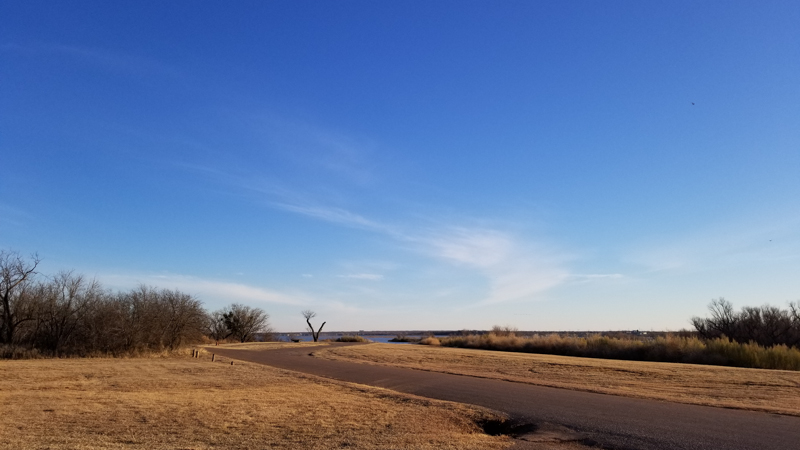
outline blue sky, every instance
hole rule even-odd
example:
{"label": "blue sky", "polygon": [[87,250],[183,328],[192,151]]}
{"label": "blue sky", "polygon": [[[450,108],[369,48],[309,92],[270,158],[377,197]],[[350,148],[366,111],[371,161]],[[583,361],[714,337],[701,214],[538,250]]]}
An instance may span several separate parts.
{"label": "blue sky", "polygon": [[72,268],[119,290],[142,283],[194,293],[211,310],[235,301],[266,309],[277,331],[302,330],[301,309],[315,309],[330,330],[387,329],[485,329],[497,324],[533,330],[681,329],[714,298],[722,296],[739,306],[800,300],[800,16],[798,2],[535,2],[531,1],[277,2],[42,2],[4,1],[0,11],[0,248],[41,255],[45,274]]}

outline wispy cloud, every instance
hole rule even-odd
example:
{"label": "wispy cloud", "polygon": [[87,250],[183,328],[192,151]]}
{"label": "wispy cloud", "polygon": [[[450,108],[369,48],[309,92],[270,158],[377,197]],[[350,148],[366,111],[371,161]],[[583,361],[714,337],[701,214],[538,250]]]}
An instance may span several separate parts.
{"label": "wispy cloud", "polygon": [[596,281],[609,280],[616,280],[625,278],[624,274],[616,273],[610,273],[606,274],[569,274],[569,282],[584,284],[582,283],[588,283]]}
{"label": "wispy cloud", "polygon": [[533,299],[538,294],[568,281],[570,274],[564,266],[569,256],[563,253],[492,227],[459,225],[452,226],[435,223],[433,219],[413,225],[390,224],[375,220],[342,208],[303,202],[296,196],[292,202],[268,202],[271,206],[291,212],[338,225],[361,229],[383,235],[417,252],[453,265],[476,271],[490,282],[490,290],[482,303],[492,303]]}
{"label": "wispy cloud", "polygon": [[337,275],[340,278],[344,278],[362,280],[382,280],[385,276],[381,274],[363,273],[358,273],[356,274]]}
{"label": "wispy cloud", "polygon": [[735,265],[800,259],[800,218],[768,219],[764,218],[762,222],[751,220],[735,224],[727,224],[698,231],[690,235],[678,237],[665,242],[658,242],[641,245],[627,253],[625,260],[642,266],[649,271],[701,271]]}
{"label": "wispy cloud", "polygon": [[[283,209],[337,224],[365,229],[383,234],[405,245],[409,245],[417,252],[454,265],[477,271],[490,282],[490,291],[481,303],[493,303],[532,299],[540,293],[568,281],[571,274],[563,267],[568,256],[560,252],[527,242],[523,239],[493,228],[460,226],[412,227],[389,226],[339,208],[311,207],[294,205]],[[371,274],[360,274],[361,279],[370,279]]]}
{"label": "wispy cloud", "polygon": [[23,226],[25,222],[31,219],[31,215],[24,211],[15,207],[0,203],[0,224],[8,224],[14,226]]}
{"label": "wispy cloud", "polygon": [[335,208],[307,205],[294,204],[275,202],[273,205],[278,208],[303,215],[330,222],[353,227],[368,229],[379,231],[388,231],[389,227],[368,219],[362,216],[340,208]]}
{"label": "wispy cloud", "polygon": [[568,279],[569,273],[563,266],[567,256],[541,246],[526,242],[520,238],[499,230],[482,228],[453,227],[419,239],[432,256],[457,264],[473,268],[483,275],[490,283],[490,290],[481,303],[485,304],[534,299],[536,295],[563,283]]}
{"label": "wispy cloud", "polygon": [[495,266],[508,258],[513,248],[513,243],[509,236],[496,230],[475,228],[453,227],[443,232],[435,233],[431,236],[417,239],[428,245],[434,255],[455,263],[484,268]]}
{"label": "wispy cloud", "polygon": [[171,274],[142,275],[128,274],[99,274],[98,279],[118,289],[125,289],[141,284],[155,285],[161,288],[177,289],[204,298],[220,299],[229,302],[265,303],[291,305],[306,305],[313,301],[310,297],[300,294],[288,294],[239,283],[205,279],[191,276]]}
{"label": "wispy cloud", "polygon": [[328,206],[316,201],[310,200],[310,197],[316,197],[298,188],[293,189],[271,178],[266,181],[264,176],[232,172],[216,167],[182,162],[175,165],[180,168],[196,173],[220,183],[235,187],[238,190],[255,194],[262,203],[270,207],[294,213],[335,224],[393,235],[401,237],[402,233],[398,227],[370,219],[346,209],[333,206]]}
{"label": "wispy cloud", "polygon": [[256,122],[260,132],[265,134],[271,150],[280,154],[297,167],[310,172],[323,173],[340,181],[362,185],[371,183],[375,178],[375,168],[377,164],[374,159],[377,144],[365,138],[357,138],[333,129],[298,121],[292,121],[271,116],[261,118]]}
{"label": "wispy cloud", "polygon": [[[280,177],[227,174],[219,168],[200,168],[196,171],[260,196],[259,202],[267,206],[340,226],[358,229],[381,235],[414,253],[475,273],[487,280],[490,288],[481,301],[492,303],[535,299],[538,294],[568,281],[571,274],[565,267],[568,256],[562,252],[536,242],[529,238],[516,235],[496,226],[474,226],[470,220],[447,220],[443,222],[437,217],[426,216],[402,223],[385,221],[356,212],[351,208],[339,206],[349,202],[329,193],[337,190],[335,182],[330,182],[330,189],[324,189],[324,195],[313,195],[308,187],[280,183]],[[332,134],[313,127],[287,126],[288,131],[277,133],[276,141],[288,155],[302,155],[302,161],[334,160],[353,169],[349,176],[357,172],[369,172],[373,168],[367,163],[369,151],[362,150],[363,144],[337,134]],[[354,268],[341,278],[376,280],[381,277],[367,269]],[[339,171],[333,165],[325,170]],[[269,126],[269,132],[274,133],[273,126]]]}

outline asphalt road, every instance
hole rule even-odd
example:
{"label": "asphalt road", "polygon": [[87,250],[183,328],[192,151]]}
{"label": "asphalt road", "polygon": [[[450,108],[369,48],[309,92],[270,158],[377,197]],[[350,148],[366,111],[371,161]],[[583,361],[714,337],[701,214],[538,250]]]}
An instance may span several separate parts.
{"label": "asphalt road", "polygon": [[315,350],[309,347],[259,351],[211,348],[207,351],[226,357],[357,383],[380,387],[425,397],[477,405],[504,412],[522,427],[517,430],[554,430],[566,430],[586,443],[606,449],[621,450],[672,450],[676,449],[711,450],[800,450],[800,417],[689,405],[567,390],[496,380],[415,370],[321,359],[309,355]]}

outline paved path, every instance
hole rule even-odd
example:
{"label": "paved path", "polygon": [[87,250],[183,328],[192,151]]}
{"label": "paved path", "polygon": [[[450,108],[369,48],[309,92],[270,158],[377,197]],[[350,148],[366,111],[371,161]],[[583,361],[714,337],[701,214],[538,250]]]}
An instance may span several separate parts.
{"label": "paved path", "polygon": [[518,423],[531,424],[532,428],[546,429],[564,427],[602,448],[617,450],[672,450],[676,449],[711,450],[800,450],[800,417],[689,405],[567,390],[496,380],[416,370],[321,359],[309,355],[316,349],[311,347],[256,351],[208,347],[208,351],[231,358],[357,383],[380,387],[425,397],[478,405],[507,413]]}

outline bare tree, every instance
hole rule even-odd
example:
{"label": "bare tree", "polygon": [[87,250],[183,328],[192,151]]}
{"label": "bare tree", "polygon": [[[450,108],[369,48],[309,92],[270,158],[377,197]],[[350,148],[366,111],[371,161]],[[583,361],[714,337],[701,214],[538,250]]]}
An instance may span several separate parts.
{"label": "bare tree", "polygon": [[792,333],[791,338],[793,346],[800,348],[800,300],[795,302],[789,302],[789,312],[791,320],[792,326]]}
{"label": "bare tree", "polygon": [[712,301],[709,307],[711,318],[692,317],[691,321],[698,333],[706,339],[725,337],[741,343],[754,342],[762,346],[769,347],[777,345],[800,346],[800,303],[789,303],[789,310],[767,305],[756,307],[744,307],[737,313],[731,303],[720,298]]}
{"label": "bare tree", "polygon": [[239,304],[232,304],[222,312],[223,322],[229,332],[226,337],[232,336],[241,342],[246,342],[254,340],[257,333],[265,333],[270,334],[272,331],[268,323],[269,315],[264,311],[259,308],[255,308]]}
{"label": "bare tree", "polygon": [[[53,277],[40,278],[36,270],[40,261],[37,255],[28,260],[16,253],[0,249],[0,344],[6,344],[13,348],[20,347],[33,348],[51,355],[126,354],[168,348],[172,349],[202,340],[208,326],[208,316],[200,301],[189,295],[178,291],[162,290],[143,285],[127,292],[112,293],[104,290],[99,283],[69,271],[62,272]],[[239,340],[250,340],[254,333],[268,330],[266,313],[260,310],[233,305],[229,319],[236,323],[235,334]]]}
{"label": "bare tree", "polygon": [[122,314],[123,336],[126,350],[153,349],[160,349],[162,340],[164,318],[159,303],[159,294],[156,288],[142,284],[128,293],[124,293],[118,300],[122,303]]}
{"label": "bare tree", "polygon": [[217,341],[224,340],[232,334],[226,325],[223,315],[224,310],[218,310],[208,315],[207,324],[207,334],[213,339]]}
{"label": "bare tree", "polygon": [[195,342],[201,339],[206,319],[206,313],[202,307],[202,302],[189,295],[176,290],[161,290],[160,295],[160,303],[167,318],[163,328],[163,344],[171,349],[177,348],[187,342]]}
{"label": "bare tree", "polygon": [[101,291],[77,333],[80,337],[80,342],[72,352],[77,353],[100,353],[123,354],[155,350],[174,349],[183,345],[200,341],[206,332],[207,322],[207,315],[200,301],[189,295],[176,290],[160,290],[143,284],[131,291],[112,293]]}
{"label": "bare tree", "polygon": [[518,328],[510,325],[501,326],[499,325],[494,325],[492,328],[491,333],[495,334],[495,335],[504,337],[507,336],[515,336],[516,333],[519,332]]}
{"label": "bare tree", "polygon": [[17,328],[25,322],[34,320],[33,306],[30,301],[32,296],[25,295],[32,278],[36,273],[36,269],[40,262],[38,256],[34,254],[29,262],[25,260],[16,252],[8,252],[0,249],[0,299],[2,310],[0,318],[0,342],[13,345]]}
{"label": "bare tree", "polygon": [[700,335],[707,339],[711,339],[720,337],[724,335],[730,338],[734,338],[734,327],[737,321],[737,316],[731,303],[721,297],[718,299],[713,299],[708,307],[712,317],[708,318],[692,317],[691,322]]}
{"label": "bare tree", "polygon": [[319,335],[326,322],[324,322],[320,325],[319,329],[315,332],[314,328],[311,323],[309,319],[316,317],[316,313],[311,310],[305,310],[301,312],[303,316],[306,320],[308,329],[311,333],[314,342],[317,342],[319,338]]}
{"label": "bare tree", "polygon": [[58,355],[65,345],[75,345],[75,342],[71,342],[80,329],[85,318],[92,313],[93,308],[102,294],[102,289],[99,283],[94,280],[87,282],[82,275],[76,275],[71,272],[61,272],[49,282],[41,285],[38,291],[40,297],[40,304],[38,309],[37,320],[36,342],[43,348]]}

